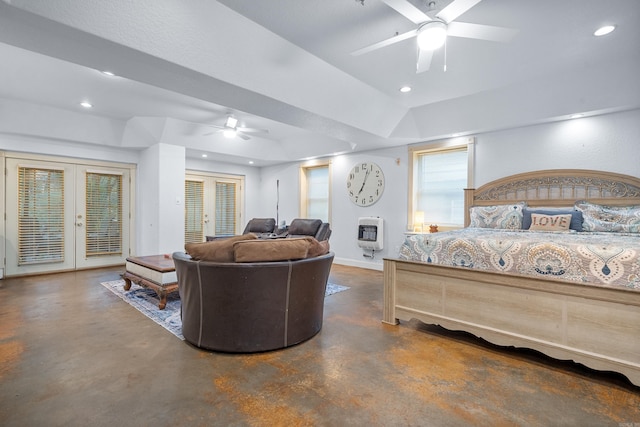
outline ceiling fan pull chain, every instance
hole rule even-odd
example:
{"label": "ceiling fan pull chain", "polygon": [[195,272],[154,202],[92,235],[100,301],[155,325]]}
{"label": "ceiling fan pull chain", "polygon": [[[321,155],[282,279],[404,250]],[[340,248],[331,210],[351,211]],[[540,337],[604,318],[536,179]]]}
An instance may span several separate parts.
{"label": "ceiling fan pull chain", "polygon": [[447,70],[447,41],[445,38],[444,51],[444,70],[442,71],[446,72]]}

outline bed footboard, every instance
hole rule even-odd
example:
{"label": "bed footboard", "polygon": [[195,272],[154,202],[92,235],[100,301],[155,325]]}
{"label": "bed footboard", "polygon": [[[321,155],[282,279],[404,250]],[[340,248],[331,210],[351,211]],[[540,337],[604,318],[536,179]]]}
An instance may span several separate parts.
{"label": "bed footboard", "polygon": [[640,341],[637,337],[640,326],[640,292],[629,291],[500,274],[391,259],[384,259],[384,282],[383,323],[397,324],[399,320],[407,321],[413,318],[429,324],[437,324],[451,330],[464,330],[500,346],[511,346],[534,349],[556,359],[576,361],[596,370],[615,371],[627,376],[633,384],[640,386]]}

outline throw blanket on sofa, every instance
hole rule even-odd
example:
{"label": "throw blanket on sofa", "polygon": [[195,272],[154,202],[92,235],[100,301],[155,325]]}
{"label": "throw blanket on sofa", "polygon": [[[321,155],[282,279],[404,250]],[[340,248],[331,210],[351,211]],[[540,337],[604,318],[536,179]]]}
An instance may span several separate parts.
{"label": "throw blanket on sofa", "polygon": [[532,276],[541,278],[575,282],[591,285],[619,288],[640,291],[640,234],[600,232],[541,232],[525,230],[504,230],[481,228],[467,228],[460,230],[429,234],[407,236],[399,254],[399,259],[503,273]]}

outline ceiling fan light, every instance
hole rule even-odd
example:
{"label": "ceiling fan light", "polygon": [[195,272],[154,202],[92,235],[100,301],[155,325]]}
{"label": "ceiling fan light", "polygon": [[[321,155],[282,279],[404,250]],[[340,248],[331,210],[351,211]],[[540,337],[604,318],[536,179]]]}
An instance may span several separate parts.
{"label": "ceiling fan light", "polygon": [[223,135],[227,138],[233,138],[237,135],[237,131],[234,129],[224,129],[223,131]]}
{"label": "ceiling fan light", "polygon": [[443,21],[429,21],[420,27],[417,37],[417,41],[418,45],[421,50],[434,50],[439,48],[444,45],[447,36],[446,25]]}
{"label": "ceiling fan light", "polygon": [[232,128],[234,128],[235,129],[238,123],[238,120],[235,118],[231,116],[228,116],[226,121],[225,123],[225,127]]}

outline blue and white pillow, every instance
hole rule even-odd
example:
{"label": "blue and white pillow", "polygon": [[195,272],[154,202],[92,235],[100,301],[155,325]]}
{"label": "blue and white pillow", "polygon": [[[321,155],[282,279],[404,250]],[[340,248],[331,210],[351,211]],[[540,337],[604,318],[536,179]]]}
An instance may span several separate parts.
{"label": "blue and white pillow", "polygon": [[470,208],[470,227],[481,228],[508,229],[514,230],[522,228],[523,214],[523,210],[526,205],[525,201],[514,204],[486,206],[475,206]]}
{"label": "blue and white pillow", "polygon": [[584,201],[580,201],[575,203],[575,208],[583,213],[583,231],[589,231],[635,233],[640,233],[640,205],[628,206],[608,206],[595,204]]}
{"label": "blue and white pillow", "polygon": [[536,207],[534,208],[528,207],[523,208],[523,218],[522,229],[529,230],[532,223],[532,214],[555,215],[571,214],[570,230],[574,230],[579,232],[583,231],[583,217],[582,212],[573,208],[545,207]]}

